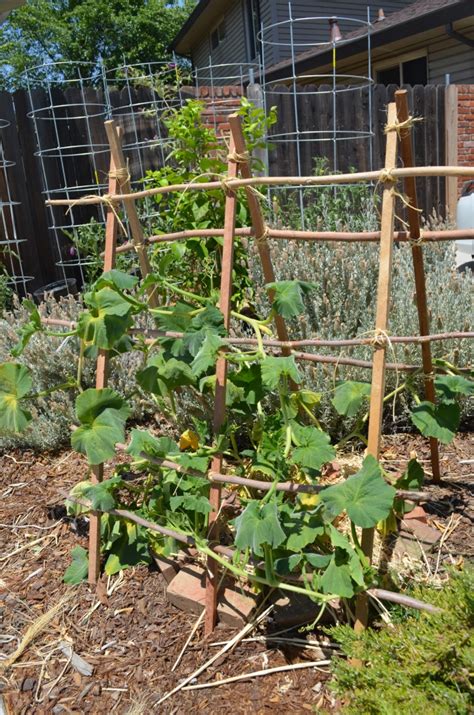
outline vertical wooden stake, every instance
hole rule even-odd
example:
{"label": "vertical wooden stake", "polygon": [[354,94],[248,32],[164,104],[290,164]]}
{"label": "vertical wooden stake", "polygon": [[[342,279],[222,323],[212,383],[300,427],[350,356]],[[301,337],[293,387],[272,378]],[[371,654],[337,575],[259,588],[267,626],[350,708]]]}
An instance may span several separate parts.
{"label": "vertical wooden stake", "polygon": [[[266,225],[258,199],[250,186],[245,189],[258,251],[262,266],[265,283],[271,283],[275,281],[275,276],[269,247],[266,235]],[[240,157],[238,162],[242,178],[252,178],[249,161],[240,161],[246,154],[246,144],[242,129],[241,120],[238,114],[231,114],[228,119],[235,146],[235,151]],[[283,317],[275,314],[275,324],[279,340],[287,342],[289,338],[287,328]],[[282,355],[291,355],[291,350],[283,346]],[[269,301],[273,303],[274,290],[268,290]]]}
{"label": "vertical wooden stake", "polygon": [[[146,245],[141,224],[138,215],[134,199],[124,199],[123,202],[128,218],[134,246],[138,256],[141,273],[144,279],[151,272],[151,268],[147,252]],[[117,133],[117,127],[114,120],[109,120],[105,122],[105,126],[111,152],[115,165],[115,171],[123,174],[118,181],[118,186],[121,192],[125,194],[131,193],[131,185],[126,162],[124,157],[120,140]],[[154,288],[151,285],[148,289],[149,303],[152,308],[158,307],[158,299]]]}
{"label": "vertical wooden stake", "polygon": [[[412,254],[414,271],[417,307],[420,335],[430,335],[430,330],[422,246],[412,243]],[[414,177],[406,177],[404,181],[404,192],[409,200],[408,219],[411,240],[415,241],[421,237],[420,215],[418,211],[416,181]],[[431,346],[429,342],[423,342],[421,346],[423,371],[425,375],[425,391],[426,399],[434,403],[436,399],[431,351]],[[400,154],[405,168],[414,166],[414,157],[412,135],[410,128],[400,129]],[[409,116],[406,90],[399,90],[394,93],[397,110],[397,116],[399,123],[405,122]],[[434,483],[440,483],[440,476],[439,446],[436,438],[430,438],[431,463]]]}
{"label": "vertical wooden stake", "polygon": [[[391,283],[395,205],[395,197],[392,182],[386,182],[383,193],[381,227],[379,269],[375,330],[382,335],[387,331],[388,323]],[[379,459],[385,383],[386,343],[382,340],[380,345],[376,345],[374,350],[369,418],[368,443],[367,453]],[[395,103],[390,103],[388,107],[387,126],[394,128],[387,133],[385,161],[385,169],[389,171],[396,167],[397,151],[397,135],[395,124],[397,115]],[[356,616],[355,629],[360,630],[366,627],[368,622],[368,598],[366,593],[358,595],[356,606]],[[362,530],[362,548],[365,554],[371,559],[373,550],[374,528]]]}
{"label": "vertical wooden stake", "polygon": [[[230,323],[235,221],[236,213],[237,197],[235,193],[229,192],[226,197],[225,206],[223,248],[219,306],[224,318],[224,326],[228,331]],[[219,357],[216,363],[216,382],[213,427],[214,434],[218,435],[225,420],[226,404],[227,360],[223,357]],[[216,621],[218,586],[218,571],[216,561],[208,557],[207,561],[205,633],[209,634],[213,631]],[[209,541],[217,541],[219,536],[219,528],[218,523],[221,498],[221,484],[211,484],[209,497],[212,510],[209,516],[209,524],[208,537]],[[215,454],[211,464],[211,471],[222,472],[222,454]],[[228,161],[228,178],[237,178],[237,166],[235,162]],[[234,143],[231,138],[230,152],[235,151]]]}
{"label": "vertical wooden stake", "polygon": [[[89,523],[89,562],[88,579],[90,584],[96,584],[100,574],[100,557],[101,535],[100,530],[101,516],[100,512],[91,512]],[[116,244],[118,223],[116,215],[112,207],[107,207],[105,242],[105,250],[103,272],[111,271],[115,264]],[[97,359],[96,370],[96,389],[106,388],[108,376],[108,366],[109,356],[107,350],[100,349]],[[108,192],[114,194],[117,190],[117,183],[116,166],[113,155],[111,153]],[[92,467],[92,483],[97,483],[103,481],[103,463]],[[120,129],[116,137],[120,142]]]}

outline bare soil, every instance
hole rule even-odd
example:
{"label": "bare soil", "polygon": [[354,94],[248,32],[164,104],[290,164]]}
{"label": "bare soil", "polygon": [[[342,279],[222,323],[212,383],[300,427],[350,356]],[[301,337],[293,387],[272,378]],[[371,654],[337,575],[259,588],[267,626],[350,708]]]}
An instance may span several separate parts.
{"label": "bare soil", "polygon": [[[103,579],[96,590],[84,584],[75,588],[63,609],[34,639],[11,668],[0,672],[0,694],[9,715],[63,713],[191,713],[198,712],[241,713],[336,712],[340,709],[326,685],[330,677],[327,667],[289,671],[204,690],[180,692],[155,709],[152,705],[217,651],[211,643],[228,639],[236,633],[220,626],[207,641],[199,630],[175,672],[170,671],[197,618],[178,610],[166,602],[164,579],[157,569],[141,565],[109,580]],[[25,452],[6,454],[0,460],[0,653],[4,658],[13,652],[29,627],[71,590],[61,582],[63,574],[70,561],[71,548],[79,544],[87,548],[87,530],[64,514],[64,493],[87,473],[85,461],[73,452],[50,455]],[[459,435],[450,447],[442,447],[443,483],[426,487],[433,500],[425,506],[431,525],[445,532],[439,564],[458,564],[474,556],[473,517],[474,464],[459,464],[474,457],[473,434]],[[314,660],[314,651],[293,646],[276,648],[263,641],[243,643],[201,675],[197,682],[206,682],[272,667]],[[412,451],[429,467],[427,443],[411,434],[385,437],[382,455],[385,468],[397,474]],[[94,668],[92,676],[79,675],[58,647],[63,641],[71,642],[74,650]],[[260,633],[271,632],[270,620],[260,628]],[[438,560],[437,552],[428,556],[433,564]],[[296,638],[305,639],[308,634],[295,632]],[[322,635],[313,633],[312,640]]]}

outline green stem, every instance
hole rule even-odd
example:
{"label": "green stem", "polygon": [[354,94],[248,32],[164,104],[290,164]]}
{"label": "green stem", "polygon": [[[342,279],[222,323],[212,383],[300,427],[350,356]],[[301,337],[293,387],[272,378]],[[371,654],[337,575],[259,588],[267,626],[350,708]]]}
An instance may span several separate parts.
{"label": "green stem", "polygon": [[318,428],[322,430],[321,424],[311,411],[304,403],[304,402],[300,401],[300,405],[304,410],[307,414],[311,420]]}
{"label": "green stem", "polygon": [[77,329],[74,329],[76,330],[60,332],[50,331],[44,330],[46,331],[42,331],[45,336],[50,337],[64,338],[77,335]]}
{"label": "green stem", "polygon": [[162,278],[163,285],[177,294],[192,300],[199,302],[204,305],[209,303],[209,299],[203,296],[199,296],[180,288]]}
{"label": "green stem", "polygon": [[[196,544],[196,548],[202,553],[212,558],[222,566],[230,571],[236,576],[264,585],[272,587],[266,578],[260,577],[242,570],[223,558],[208,547],[201,544]],[[277,588],[288,591],[314,597],[319,599],[323,602],[327,602],[338,597],[334,594],[324,594],[313,591],[277,580],[275,582]]]}
{"label": "green stem", "polygon": [[80,341],[80,349],[77,370],[77,375],[76,377],[77,387],[80,392],[83,392],[81,384],[84,362],[85,343],[82,338]]}
{"label": "green stem", "polygon": [[45,390],[32,394],[25,396],[24,400],[31,400],[43,397],[53,393],[61,390],[72,389],[77,388],[77,384],[73,379],[71,381],[59,384]]}

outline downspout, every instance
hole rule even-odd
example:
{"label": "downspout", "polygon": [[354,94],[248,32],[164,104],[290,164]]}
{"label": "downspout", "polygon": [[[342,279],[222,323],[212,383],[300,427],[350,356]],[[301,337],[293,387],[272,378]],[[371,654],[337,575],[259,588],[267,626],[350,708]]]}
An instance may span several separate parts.
{"label": "downspout", "polygon": [[452,21],[445,26],[445,31],[447,35],[455,40],[468,46],[474,49],[474,39],[469,38],[454,30]]}

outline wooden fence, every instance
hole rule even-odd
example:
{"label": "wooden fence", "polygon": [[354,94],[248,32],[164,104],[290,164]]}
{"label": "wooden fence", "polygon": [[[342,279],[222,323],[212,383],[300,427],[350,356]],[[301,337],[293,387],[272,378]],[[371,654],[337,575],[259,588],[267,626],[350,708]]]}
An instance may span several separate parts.
{"label": "wooden fence", "polygon": [[[24,272],[35,277],[28,287],[32,291],[47,283],[61,278],[52,225],[67,225],[68,219],[63,210],[48,213],[44,204],[45,181],[50,189],[62,190],[66,175],[68,185],[80,187],[102,183],[106,178],[109,158],[101,108],[106,102],[99,92],[92,88],[87,91],[87,122],[77,117],[79,104],[84,99],[74,95],[74,90],[63,91],[56,89],[52,100],[56,106],[63,106],[64,117],[57,128],[52,121],[37,121],[41,145],[51,149],[51,154],[58,145],[81,145],[89,141],[98,149],[93,161],[89,155],[63,157],[61,168],[53,156],[42,164],[36,155],[38,148],[34,123],[27,115],[31,108],[27,92],[0,93],[0,118],[10,121],[10,126],[2,130],[5,157],[16,164],[7,170],[13,199],[21,203],[15,215],[18,235],[26,240],[21,251]],[[133,97],[123,91],[112,91],[108,99],[113,115],[124,130],[123,146],[143,142],[141,150],[132,148],[128,153],[132,178],[138,181],[146,169],[158,168],[164,157],[156,148],[156,120],[149,111],[151,92],[147,87],[133,90]],[[441,86],[407,88],[410,112],[425,119],[414,126],[415,160],[418,165],[445,165],[445,129],[444,110],[445,88]],[[331,94],[308,94],[305,86],[296,98],[300,131],[325,130],[332,126],[333,108]],[[369,105],[367,90],[337,93],[337,130],[368,132]],[[374,138],[372,164],[375,169],[383,166],[385,143],[384,129],[387,103],[392,100],[395,88],[376,85],[373,90],[372,107]],[[370,169],[367,138],[337,142],[337,166],[341,171],[353,167],[362,170]],[[280,87],[278,93],[267,92],[267,106],[277,105],[278,121],[272,132],[279,133],[295,131],[295,104],[293,95],[285,88]],[[297,173],[296,142],[277,142],[269,155],[269,175],[293,175]],[[434,178],[419,184],[419,202],[425,215],[434,209],[443,215],[445,203],[444,179]],[[314,167],[314,157],[327,156],[332,167],[332,143],[320,141],[314,137],[300,145],[302,174],[312,174]],[[36,89],[33,98],[35,105],[47,107],[50,100],[42,89]],[[98,214],[96,207],[80,207],[80,222]]]}

